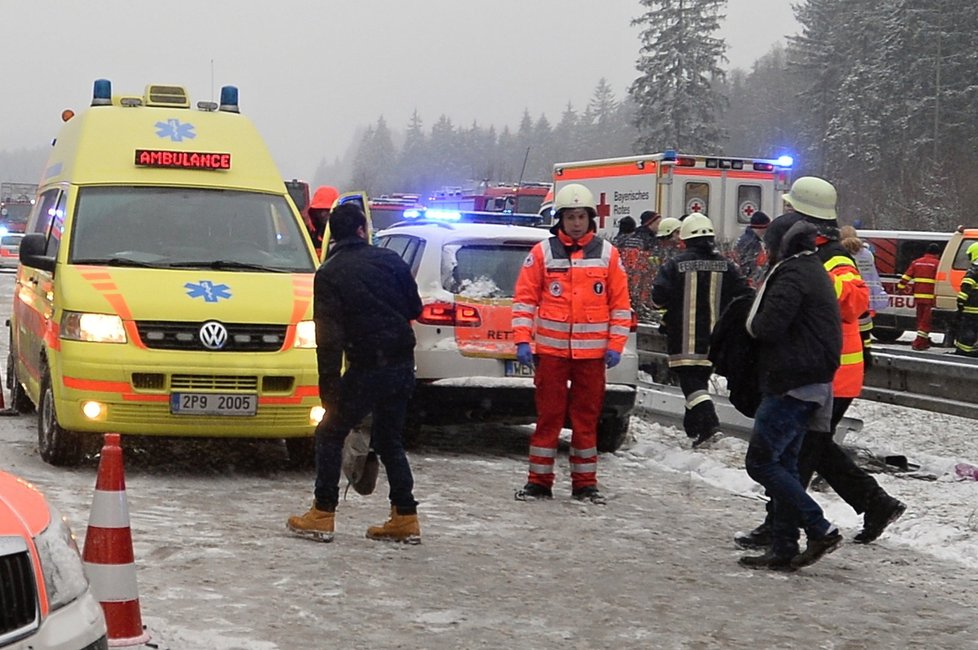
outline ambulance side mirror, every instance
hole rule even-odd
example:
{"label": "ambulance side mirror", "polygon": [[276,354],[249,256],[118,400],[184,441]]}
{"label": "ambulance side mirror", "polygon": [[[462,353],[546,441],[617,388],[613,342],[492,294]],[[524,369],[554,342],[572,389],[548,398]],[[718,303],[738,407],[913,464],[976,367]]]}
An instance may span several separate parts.
{"label": "ambulance side mirror", "polygon": [[32,233],[26,235],[21,242],[19,254],[20,263],[26,266],[36,268],[53,273],[55,266],[55,257],[45,255],[47,246],[46,236],[39,233]]}

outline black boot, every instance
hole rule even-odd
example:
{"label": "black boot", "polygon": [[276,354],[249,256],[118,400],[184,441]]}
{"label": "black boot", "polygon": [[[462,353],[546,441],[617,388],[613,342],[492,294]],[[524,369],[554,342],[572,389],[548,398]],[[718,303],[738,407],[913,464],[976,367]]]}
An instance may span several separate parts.
{"label": "black boot", "polygon": [[772,531],[769,523],[766,521],[748,533],[737,532],[734,537],[735,544],[741,548],[755,550],[762,550],[770,547],[772,543]]}
{"label": "black boot", "polygon": [[832,527],[828,533],[821,537],[809,537],[806,549],[792,558],[790,562],[792,567],[796,568],[800,568],[812,565],[825,555],[835,551],[842,543],[843,537],[837,528]]}
{"label": "black boot", "polygon": [[870,503],[864,515],[864,528],[854,538],[855,543],[866,544],[877,539],[888,526],[899,518],[906,511],[906,505],[899,500],[888,495],[884,495]]}
{"label": "black boot", "polygon": [[792,556],[778,555],[771,550],[767,550],[763,555],[757,556],[742,556],[737,563],[746,568],[788,572],[795,570],[791,563]]}

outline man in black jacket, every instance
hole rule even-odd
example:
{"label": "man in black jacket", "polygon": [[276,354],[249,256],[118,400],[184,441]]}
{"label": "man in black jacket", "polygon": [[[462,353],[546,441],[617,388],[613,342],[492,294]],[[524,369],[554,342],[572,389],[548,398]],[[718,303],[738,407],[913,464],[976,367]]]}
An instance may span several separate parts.
{"label": "man in black jacket", "polygon": [[[366,218],[356,204],[342,204],[333,211],[329,222],[334,243],[314,279],[314,305],[320,397],[327,413],[316,429],[316,464],[315,501],[307,513],[289,518],[287,527],[298,535],[329,543],[333,539],[335,511],[338,502],[343,443],[348,434],[368,413],[372,413],[371,442],[386,470],[390,489],[391,514],[387,523],[367,528],[367,538],[419,544],[420,536],[411,470],[402,444],[407,406],[415,385],[414,362],[415,337],[410,321],[419,317],[422,307],[417,286],[406,263],[394,251],[370,246],[366,240]],[[348,365],[341,377],[344,354]]]}
{"label": "man in black jacket", "polygon": [[[747,320],[747,332],[757,340],[757,362],[762,400],[756,412],[745,463],[749,476],[765,487],[772,503],[772,547],[764,555],[741,557],[740,564],[746,567],[788,571],[811,564],[838,547],[843,539],[838,529],[827,520],[818,504],[809,496],[799,478],[798,456],[806,430],[826,428],[831,417],[833,376],[839,365],[842,344],[840,312],[832,282],[815,252],[816,229],[799,214],[791,213],[775,219],[763,238],[773,266],[760,288]],[[805,529],[808,540],[806,551],[798,553],[798,525]]]}

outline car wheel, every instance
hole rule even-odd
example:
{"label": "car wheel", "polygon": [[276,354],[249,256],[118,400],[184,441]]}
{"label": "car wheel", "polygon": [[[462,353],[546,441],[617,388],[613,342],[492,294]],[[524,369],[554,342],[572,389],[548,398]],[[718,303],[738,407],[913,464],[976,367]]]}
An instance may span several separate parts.
{"label": "car wheel", "polygon": [[292,438],[285,438],[286,449],[288,454],[288,466],[294,469],[310,469],[315,467],[315,436],[310,437]]}
{"label": "car wheel", "polygon": [[872,336],[882,343],[888,344],[896,342],[903,334],[904,330],[874,327],[872,332]]}
{"label": "car wheel", "polygon": [[82,442],[82,434],[62,428],[58,422],[55,407],[50,372],[45,369],[41,384],[40,403],[38,407],[38,445],[41,458],[47,463],[57,466],[74,466],[80,463],[83,455]]}
{"label": "car wheel", "polygon": [[597,448],[599,452],[613,452],[618,450],[626,440],[629,428],[630,419],[629,415],[622,416],[612,414],[603,416],[599,422],[597,436]]}
{"label": "car wheel", "polygon": [[15,360],[12,348],[7,357],[6,385],[10,393],[10,407],[20,413],[30,413],[34,411],[34,405],[24,390],[16,374]]}

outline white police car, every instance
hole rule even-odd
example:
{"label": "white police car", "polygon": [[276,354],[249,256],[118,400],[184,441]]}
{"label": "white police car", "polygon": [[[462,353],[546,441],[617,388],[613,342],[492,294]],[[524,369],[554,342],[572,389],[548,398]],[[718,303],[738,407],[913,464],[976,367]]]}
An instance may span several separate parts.
{"label": "white police car", "polygon": [[[414,326],[417,343],[415,351],[418,382],[410,413],[411,424],[455,424],[466,421],[525,423],[535,420],[533,370],[517,362],[511,319],[512,297],[517,277],[530,248],[551,234],[545,229],[511,224],[520,218],[493,213],[426,212],[377,233],[374,244],[394,250],[411,266],[425,307]],[[606,396],[599,423],[598,448],[602,451],[614,451],[626,440],[630,413],[635,405],[638,363],[636,337],[633,330],[619,365],[608,371]]]}

